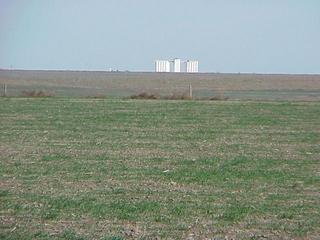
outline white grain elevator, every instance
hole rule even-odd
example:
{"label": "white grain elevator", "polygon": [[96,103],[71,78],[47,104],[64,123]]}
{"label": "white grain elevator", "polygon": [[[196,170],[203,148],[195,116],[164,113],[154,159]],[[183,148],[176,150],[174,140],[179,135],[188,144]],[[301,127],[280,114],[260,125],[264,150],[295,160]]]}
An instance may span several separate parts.
{"label": "white grain elevator", "polygon": [[181,59],[176,58],[177,59],[174,59],[173,64],[174,66],[173,65],[174,72],[178,73],[181,72]]}
{"label": "white grain elevator", "polygon": [[186,69],[187,73],[198,73],[199,71],[199,65],[198,61],[194,61],[188,60],[186,63]]}
{"label": "white grain elevator", "polygon": [[166,60],[156,60],[155,65],[155,71],[158,72],[170,72],[170,62]]}

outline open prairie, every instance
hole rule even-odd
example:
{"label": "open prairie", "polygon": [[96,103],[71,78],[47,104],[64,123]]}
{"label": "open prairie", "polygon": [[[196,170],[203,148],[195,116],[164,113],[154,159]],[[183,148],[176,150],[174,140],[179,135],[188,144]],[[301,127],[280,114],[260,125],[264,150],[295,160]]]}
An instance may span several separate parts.
{"label": "open prairie", "polygon": [[111,97],[127,97],[134,94],[145,92],[162,95],[180,94],[186,92],[191,84],[193,88],[195,97],[202,98],[208,98],[222,95],[231,99],[254,100],[295,100],[320,101],[320,75],[274,75],[252,74],[228,74],[210,73],[188,74],[181,73],[177,74],[173,73],[144,73],[122,72],[88,72],[56,71],[20,71],[0,70],[0,84],[7,83],[8,93],[9,96],[19,96],[24,91],[40,90],[51,93],[57,96],[65,96],[100,97],[104,96]]}
{"label": "open prairie", "polygon": [[[177,101],[64,98],[0,98],[0,239],[7,239],[315,239],[320,239],[320,124],[320,102],[315,102],[191,101]],[[49,78],[42,84],[73,87],[74,81],[78,81],[90,88],[94,86],[89,80],[68,80],[59,77],[52,84]],[[43,82],[28,74],[30,79],[16,79],[11,80],[31,86]],[[318,80],[311,77],[304,84],[305,89],[319,89]],[[111,81],[117,86],[130,82],[116,79]],[[104,74],[100,74],[102,79],[92,81],[105,86]],[[153,86],[151,81],[138,78],[134,82],[146,81]],[[288,83],[286,89],[301,86],[300,82],[294,87]],[[209,84],[208,80],[199,80],[199,84]],[[246,83],[245,78],[233,81]],[[183,80],[175,80],[179,86]],[[275,78],[273,83],[280,88]],[[318,83],[312,88],[312,81]],[[239,83],[238,88],[245,87]],[[221,84],[222,79],[215,84]]]}

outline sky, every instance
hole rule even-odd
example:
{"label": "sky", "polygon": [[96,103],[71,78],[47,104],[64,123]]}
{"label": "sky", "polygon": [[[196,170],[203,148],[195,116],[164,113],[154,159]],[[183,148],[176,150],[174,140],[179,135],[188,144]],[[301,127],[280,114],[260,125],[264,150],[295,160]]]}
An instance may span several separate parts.
{"label": "sky", "polygon": [[113,69],[135,71],[153,71],[155,59],[167,59],[180,58],[184,60],[199,60],[200,72],[221,72],[236,73],[240,72],[257,73],[320,73],[320,0],[173,0],[16,0],[0,0],[0,68],[11,69],[70,70],[104,70]]}

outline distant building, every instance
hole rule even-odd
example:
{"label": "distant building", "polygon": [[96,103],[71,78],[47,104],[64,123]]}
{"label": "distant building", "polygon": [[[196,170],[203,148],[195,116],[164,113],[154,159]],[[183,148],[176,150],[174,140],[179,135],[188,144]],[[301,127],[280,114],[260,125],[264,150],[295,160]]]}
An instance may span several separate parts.
{"label": "distant building", "polygon": [[166,60],[157,60],[155,63],[155,71],[158,72],[170,72],[170,62]]}
{"label": "distant building", "polygon": [[174,64],[173,71],[177,73],[181,72],[181,59],[176,58],[176,59],[173,60],[173,66]]}
{"label": "distant building", "polygon": [[[166,60],[156,60],[155,65],[155,72],[173,72],[178,73],[182,72],[182,69],[188,73],[198,73],[199,71],[199,63],[200,62],[192,60],[182,61],[180,60],[182,59],[176,58],[175,59],[170,61]],[[182,64],[183,62],[183,66]]]}
{"label": "distant building", "polygon": [[198,73],[199,71],[199,66],[198,68],[199,64],[198,61],[194,61],[188,60],[186,63],[186,71],[189,73]]}

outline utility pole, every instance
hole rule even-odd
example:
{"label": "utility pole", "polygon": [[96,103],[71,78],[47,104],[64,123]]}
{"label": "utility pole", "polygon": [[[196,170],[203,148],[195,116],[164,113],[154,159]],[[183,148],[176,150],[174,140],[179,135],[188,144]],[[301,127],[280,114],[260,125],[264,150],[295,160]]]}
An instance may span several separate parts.
{"label": "utility pole", "polygon": [[193,91],[191,83],[189,85],[189,95],[190,99],[193,99]]}

